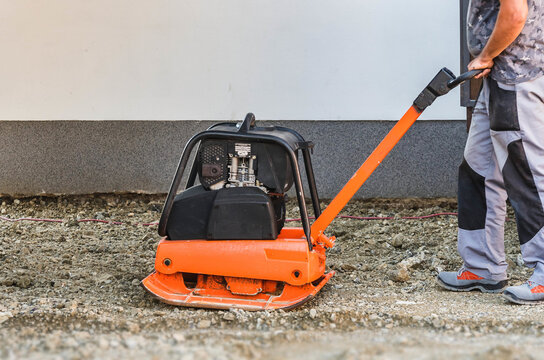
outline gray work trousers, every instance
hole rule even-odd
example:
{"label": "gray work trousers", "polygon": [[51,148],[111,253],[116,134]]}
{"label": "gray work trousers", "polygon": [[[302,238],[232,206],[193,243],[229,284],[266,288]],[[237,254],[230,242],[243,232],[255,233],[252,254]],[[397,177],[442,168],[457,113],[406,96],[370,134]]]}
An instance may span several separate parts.
{"label": "gray work trousers", "polygon": [[504,224],[506,216],[506,200],[509,199],[515,213],[522,256],[525,264],[535,270],[530,280],[544,285],[544,80],[544,76],[533,80],[514,85],[504,85],[490,78],[485,79],[473,116],[465,149],[463,162],[459,168],[458,191],[459,222],[458,237],[458,250],[464,261],[464,267],[478,276],[498,281],[506,279],[507,264],[504,247]]}

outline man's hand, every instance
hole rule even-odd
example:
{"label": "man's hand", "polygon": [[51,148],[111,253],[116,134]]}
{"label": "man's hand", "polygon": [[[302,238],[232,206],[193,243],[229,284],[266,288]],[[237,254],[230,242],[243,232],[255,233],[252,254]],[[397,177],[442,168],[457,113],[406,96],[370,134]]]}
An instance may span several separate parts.
{"label": "man's hand", "polygon": [[486,69],[481,73],[475,76],[474,78],[481,78],[487,76],[491,71],[492,66],[493,68],[494,62],[492,58],[484,58],[480,55],[471,61],[468,65],[468,70],[482,69]]}
{"label": "man's hand", "polygon": [[490,70],[494,63],[492,60],[508,47],[518,36],[525,25],[528,13],[528,5],[527,0],[500,0],[500,8],[495,26],[491,35],[480,55],[473,60],[468,66],[468,70],[479,69],[487,69],[474,78],[480,78],[489,74]]}

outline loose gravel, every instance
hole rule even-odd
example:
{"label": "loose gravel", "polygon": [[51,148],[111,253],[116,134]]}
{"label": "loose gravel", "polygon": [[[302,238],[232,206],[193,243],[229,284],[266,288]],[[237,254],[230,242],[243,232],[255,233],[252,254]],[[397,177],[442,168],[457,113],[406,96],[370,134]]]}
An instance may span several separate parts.
{"label": "loose gravel", "polygon": [[[462,263],[456,252],[456,217],[442,216],[421,220],[401,220],[401,216],[416,216],[456,211],[455,199],[371,199],[351,202],[342,214],[360,216],[394,216],[392,220],[363,221],[337,218],[327,232],[337,237],[336,247],[328,252],[328,267],[338,272],[312,302],[294,310],[265,312],[225,311],[179,308],[160,303],[147,294],[139,282],[153,270],[155,249],[159,239],[156,227],[141,225],[158,220],[162,206],[163,196],[128,194],[21,198],[0,197],[0,215],[13,219],[22,217],[64,219],[62,223],[0,221],[0,358],[143,358],[220,359],[258,358],[375,359],[436,358],[520,359],[540,358],[544,331],[544,307],[511,305],[499,295],[477,293],[453,293],[441,290],[434,281],[438,270],[457,270]],[[532,272],[522,265],[514,221],[506,223],[506,250],[511,284],[522,283]],[[121,225],[77,222],[87,218],[125,222]],[[296,203],[289,202],[288,217],[298,217]]]}

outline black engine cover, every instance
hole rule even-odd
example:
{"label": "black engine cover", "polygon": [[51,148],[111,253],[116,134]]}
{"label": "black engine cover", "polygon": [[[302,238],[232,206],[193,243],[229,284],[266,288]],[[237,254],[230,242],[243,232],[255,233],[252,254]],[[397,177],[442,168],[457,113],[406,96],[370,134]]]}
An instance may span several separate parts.
{"label": "black engine cover", "polygon": [[257,240],[268,239],[276,239],[278,232],[273,205],[268,195],[258,188],[252,187],[243,187],[239,188],[227,188],[219,190],[214,202],[210,216],[208,227],[208,239],[220,240],[235,239],[253,239]]}
{"label": "black engine cover", "polygon": [[171,214],[166,227],[168,240],[187,240],[196,239],[219,240],[271,240],[276,239],[284,219],[276,219],[276,212],[272,201],[268,195],[257,187],[225,188],[211,191],[205,189],[201,184],[190,188],[180,194],[175,198]]}

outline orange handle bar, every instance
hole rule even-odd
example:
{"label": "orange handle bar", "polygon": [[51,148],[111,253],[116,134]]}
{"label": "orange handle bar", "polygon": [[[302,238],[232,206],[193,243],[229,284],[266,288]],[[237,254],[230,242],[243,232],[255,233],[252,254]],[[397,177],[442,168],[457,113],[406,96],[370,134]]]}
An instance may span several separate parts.
{"label": "orange handle bar", "polygon": [[322,213],[311,226],[311,232],[312,242],[316,242],[325,229],[333,220],[345,206],[398,142],[422,113],[413,105],[390,131],[378,146],[350,179]]}
{"label": "orange handle bar", "polygon": [[473,70],[467,72],[457,77],[447,68],[442,68],[435,76],[423,91],[418,95],[413,104],[361,166],[322,213],[311,226],[311,240],[313,244],[319,243],[325,229],[345,206],[393,148],[400,140],[425,109],[432,104],[437,97],[447,94],[452,89],[477,75],[483,71],[483,69]]}

